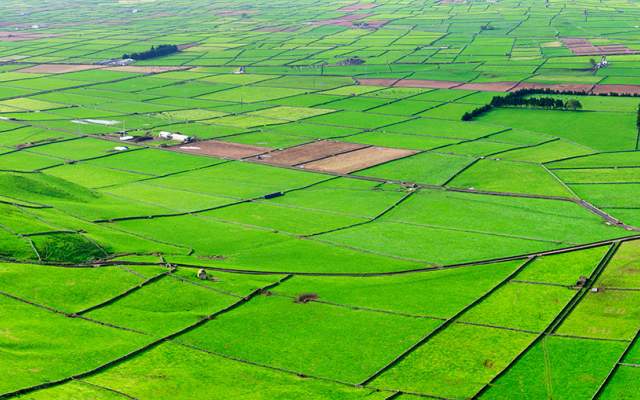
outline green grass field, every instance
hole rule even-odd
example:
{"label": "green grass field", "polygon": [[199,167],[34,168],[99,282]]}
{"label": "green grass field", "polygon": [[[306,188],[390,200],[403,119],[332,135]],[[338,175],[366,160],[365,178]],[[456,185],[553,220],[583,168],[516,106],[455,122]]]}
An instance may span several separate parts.
{"label": "green grass field", "polygon": [[[42,400],[305,399],[440,400],[491,399],[619,400],[640,398],[640,50],[639,4],[615,0],[597,2],[442,0],[285,1],[281,0],[4,0],[0,5],[0,390],[0,399]],[[509,92],[523,102],[495,105],[493,98]],[[533,105],[535,97],[560,102],[562,106]],[[169,54],[160,54],[159,45],[176,45]],[[470,118],[464,116],[488,104],[494,105]]]}

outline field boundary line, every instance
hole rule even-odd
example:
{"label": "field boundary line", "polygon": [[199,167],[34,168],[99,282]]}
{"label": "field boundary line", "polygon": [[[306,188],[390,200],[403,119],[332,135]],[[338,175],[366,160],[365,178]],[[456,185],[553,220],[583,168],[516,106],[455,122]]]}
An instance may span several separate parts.
{"label": "field boundary line", "polygon": [[[12,294],[0,290],[0,295],[25,304],[42,309],[46,311],[66,317],[71,318],[76,318],[100,325],[115,329],[127,331],[139,334],[147,335],[145,333],[137,330],[108,323],[81,316],[74,317],[72,313],[68,313],[50,306],[34,302]],[[2,398],[1,394],[0,398]]]}
{"label": "field boundary line", "polygon": [[606,388],[617,372],[622,364],[627,355],[630,353],[635,344],[639,342],[640,338],[640,328],[634,336],[625,349],[619,357],[615,364],[609,372],[605,379],[598,388],[591,398],[593,400],[599,399],[604,392]]}
{"label": "field boundary line", "polygon": [[620,242],[615,242],[610,245],[609,250],[601,259],[596,267],[590,275],[586,284],[576,293],[572,297],[563,308],[549,324],[546,329],[533,340],[504,368],[479,390],[473,395],[472,399],[477,399],[491,388],[500,378],[508,373],[515,364],[519,361],[536,345],[547,336],[553,335],[558,328],[575,308],[589,291],[618,249]]}
{"label": "field boundary line", "polygon": [[365,386],[372,382],[386,372],[398,364],[408,356],[427,342],[432,338],[452,324],[469,310],[481,302],[507,283],[535,259],[537,257],[530,257],[513,270],[508,276],[503,279],[482,295],[465,306],[430,332],[411,346],[398,355],[388,363],[361,382],[360,385]]}
{"label": "field boundary line", "polygon": [[83,316],[83,315],[96,310],[110,305],[136,292],[144,287],[149,285],[160,280],[173,273],[175,269],[171,269],[171,270],[163,272],[154,276],[150,277],[136,285],[131,287],[115,296],[101,302],[88,307],[76,312],[70,314],[73,316]]}
{"label": "field boundary line", "polygon": [[121,396],[131,400],[140,400],[137,398],[132,396],[125,393],[121,391],[117,390],[107,387],[90,382],[80,379],[73,379],[72,381],[76,382],[105,391],[113,393]]}
{"label": "field boundary line", "polygon": [[414,194],[418,192],[415,190],[411,190],[406,193],[399,199],[372,218],[370,218],[366,221],[360,222],[353,224],[332,229],[307,235],[303,235],[303,237],[308,238],[322,235],[335,232],[352,228],[364,225],[375,222],[407,200]]}
{"label": "field boundary line", "polygon": [[29,393],[42,389],[58,386],[71,381],[85,378],[91,376],[127,361],[132,358],[151,350],[166,342],[170,341],[201,326],[223,314],[230,312],[248,302],[265,291],[273,288],[291,278],[290,274],[277,281],[263,287],[256,289],[246,296],[231,304],[206,316],[191,324],[179,330],[152,341],[141,347],[89,370],[63,378],[30,386],[0,394],[0,399],[10,398]]}

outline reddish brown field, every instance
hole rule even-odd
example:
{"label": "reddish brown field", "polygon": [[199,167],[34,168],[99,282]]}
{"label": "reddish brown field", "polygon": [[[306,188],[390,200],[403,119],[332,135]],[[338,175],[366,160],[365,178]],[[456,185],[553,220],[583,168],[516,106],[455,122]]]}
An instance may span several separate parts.
{"label": "reddish brown field", "polygon": [[271,148],[232,143],[213,140],[209,140],[171,147],[172,150],[194,154],[234,159],[241,159],[255,156],[259,154],[266,153],[272,150]]}
{"label": "reddish brown field", "polygon": [[271,164],[293,166],[321,159],[366,147],[366,145],[325,140],[322,140],[289,148],[284,150],[274,152],[257,157],[256,160]]}
{"label": "reddish brown field", "polygon": [[389,161],[415,154],[417,151],[411,150],[380,147],[368,147],[327,158],[301,165],[305,169],[343,174],[347,174],[356,171],[364,169]]}
{"label": "reddish brown field", "polygon": [[586,39],[580,38],[563,38],[561,40],[564,45],[571,50],[574,55],[604,55],[627,54],[634,54],[638,52],[623,45],[615,44],[598,46]]}
{"label": "reddish brown field", "polygon": [[570,91],[583,92],[588,93],[593,89],[593,85],[587,84],[553,84],[531,83],[524,82],[519,84],[512,89],[513,91],[523,89],[546,89],[564,91]]}
{"label": "reddish brown field", "polygon": [[490,91],[503,92],[514,91],[522,89],[546,89],[562,91],[571,91],[588,93],[592,92],[597,94],[602,93],[608,93],[631,94],[640,93],[640,85],[602,85],[580,84],[549,84],[529,82],[524,82],[520,83],[514,82],[471,83],[444,81],[420,80],[409,80],[379,79],[371,78],[361,79],[353,78],[360,84],[366,86],[408,87],[440,89],[455,89],[481,91]]}
{"label": "reddish brown field", "polygon": [[596,85],[593,90],[593,93],[597,94],[604,93],[609,93],[632,94],[640,94],[640,85],[612,85],[604,84],[602,85]]}
{"label": "reddish brown field", "polygon": [[102,67],[96,65],[74,64],[41,64],[19,70],[18,72],[28,73],[49,74],[56,74],[73,72],[77,72],[87,70],[96,69]]}

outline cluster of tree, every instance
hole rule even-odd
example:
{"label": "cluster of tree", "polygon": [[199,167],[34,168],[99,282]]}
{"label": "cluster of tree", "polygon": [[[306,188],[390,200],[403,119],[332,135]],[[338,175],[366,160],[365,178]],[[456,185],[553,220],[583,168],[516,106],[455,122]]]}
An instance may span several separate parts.
{"label": "cluster of tree", "polygon": [[582,104],[576,99],[571,99],[564,101],[563,100],[550,97],[522,97],[516,92],[510,93],[505,96],[496,96],[492,98],[490,105],[495,107],[514,106],[524,106],[537,107],[551,109],[569,109],[576,110],[582,108]]}
{"label": "cluster of tree", "polygon": [[164,44],[157,46],[153,46],[148,50],[144,52],[128,54],[124,54],[122,58],[125,59],[144,60],[164,56],[180,51],[177,45],[168,45]]}
{"label": "cluster of tree", "polygon": [[637,117],[637,121],[636,123],[638,132],[640,138],[640,103],[638,106]]}
{"label": "cluster of tree", "polygon": [[486,104],[471,111],[464,114],[463,113],[462,120],[465,121],[469,121],[489,111],[494,107],[490,104]]}
{"label": "cluster of tree", "polygon": [[559,91],[532,89],[525,89],[511,92],[504,96],[494,96],[489,104],[477,108],[464,114],[461,119],[464,121],[468,121],[489,111],[495,107],[517,106],[526,107],[536,107],[549,109],[576,110],[581,109],[582,105],[579,100],[571,99],[564,101],[560,99],[556,99],[549,97],[527,97],[533,94],[539,93],[552,94],[560,94]]}

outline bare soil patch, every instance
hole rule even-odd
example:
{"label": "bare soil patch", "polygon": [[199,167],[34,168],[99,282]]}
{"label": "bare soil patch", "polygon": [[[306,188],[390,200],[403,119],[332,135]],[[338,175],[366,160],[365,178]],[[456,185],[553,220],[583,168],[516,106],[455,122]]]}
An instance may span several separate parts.
{"label": "bare soil patch", "polygon": [[593,89],[593,85],[587,84],[549,84],[535,83],[523,82],[515,86],[512,91],[523,89],[546,89],[562,91],[568,91],[583,92],[588,93]]}
{"label": "bare soil patch", "polygon": [[593,93],[597,94],[604,93],[608,93],[631,94],[640,94],[640,85],[624,85],[606,84],[601,85],[596,85],[593,89]]}
{"label": "bare soil patch", "polygon": [[94,69],[101,68],[101,67],[97,65],[77,64],[41,64],[18,70],[17,72],[27,73],[48,74],[58,74],[65,73],[76,72]]}
{"label": "bare soil patch", "polygon": [[279,165],[294,166],[352,151],[366,147],[367,145],[326,140],[322,140],[289,148],[287,149],[273,152],[256,157],[255,160],[271,164]]}
{"label": "bare soil patch", "polygon": [[638,52],[620,44],[603,45],[599,46],[595,45],[589,40],[582,38],[562,38],[561,41],[565,46],[571,50],[574,55],[604,55],[627,54],[636,54]]}
{"label": "bare soil patch", "polygon": [[304,169],[345,174],[364,169],[386,162],[416,154],[417,151],[412,150],[378,147],[368,147],[337,155],[301,165]]}
{"label": "bare soil patch", "polygon": [[203,141],[176,146],[169,148],[172,150],[194,154],[211,156],[234,159],[241,159],[251,157],[271,151],[271,148],[234,143],[213,140],[209,140]]}

